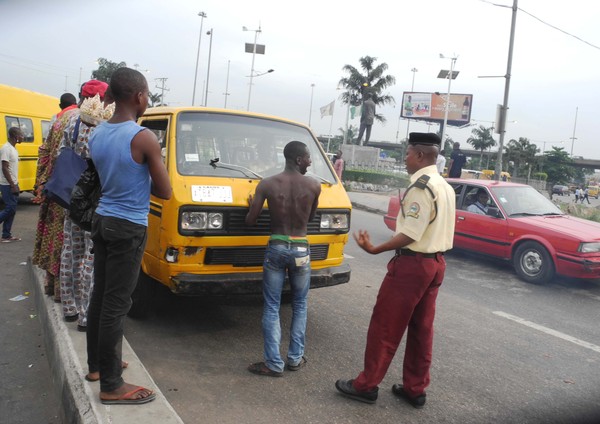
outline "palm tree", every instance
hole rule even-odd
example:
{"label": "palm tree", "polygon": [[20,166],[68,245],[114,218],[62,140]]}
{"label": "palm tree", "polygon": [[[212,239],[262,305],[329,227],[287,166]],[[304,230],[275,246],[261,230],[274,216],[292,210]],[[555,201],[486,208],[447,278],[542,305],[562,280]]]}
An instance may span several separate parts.
{"label": "palm tree", "polygon": [[527,163],[532,164],[535,162],[535,155],[539,153],[539,149],[535,144],[531,144],[527,138],[521,137],[517,140],[511,139],[505,147],[505,159],[508,161],[512,161],[515,163],[514,170],[515,178],[518,171],[524,170]]}
{"label": "palm tree", "polygon": [[159,103],[161,100],[161,95],[156,93],[149,93],[150,107],[161,106],[163,105]]}
{"label": "palm tree", "polygon": [[[351,141],[354,140],[358,132],[358,130],[355,126],[351,125],[348,128],[346,135],[347,137],[346,139]],[[346,129],[342,127],[338,128],[338,129],[342,135],[342,139],[344,134],[345,130]]]}
{"label": "palm tree", "polygon": [[[389,68],[385,62],[375,66],[377,58],[368,56],[364,56],[359,59],[360,68],[364,73],[352,65],[345,65],[342,69],[349,75],[340,79],[339,85],[347,90],[341,94],[340,97],[343,103],[352,106],[359,106],[365,94],[370,93],[373,102],[377,105],[395,104],[395,99],[390,95],[384,93],[385,89],[394,85],[396,81],[394,76],[383,74]],[[376,114],[375,119],[383,123],[387,121],[383,115]]]}
{"label": "palm tree", "polygon": [[471,144],[475,150],[480,150],[481,152],[479,167],[479,171],[482,169],[483,159],[483,151],[491,147],[496,145],[496,141],[493,139],[492,132],[492,128],[487,128],[482,125],[472,130],[472,135],[467,139],[467,143]]}

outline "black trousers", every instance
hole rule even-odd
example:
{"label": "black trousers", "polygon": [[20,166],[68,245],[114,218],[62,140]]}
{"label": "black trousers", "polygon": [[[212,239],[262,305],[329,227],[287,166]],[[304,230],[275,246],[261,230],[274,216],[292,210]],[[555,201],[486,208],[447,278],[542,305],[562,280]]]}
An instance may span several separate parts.
{"label": "black trousers", "polygon": [[122,377],[122,344],[124,319],[131,306],[131,295],[136,286],[147,235],[146,226],[133,223],[123,219],[102,216],[95,214],[92,223],[92,239],[94,243],[94,285],[88,310],[87,341],[88,367],[90,372],[100,372],[100,389],[103,393],[116,390],[124,384]]}

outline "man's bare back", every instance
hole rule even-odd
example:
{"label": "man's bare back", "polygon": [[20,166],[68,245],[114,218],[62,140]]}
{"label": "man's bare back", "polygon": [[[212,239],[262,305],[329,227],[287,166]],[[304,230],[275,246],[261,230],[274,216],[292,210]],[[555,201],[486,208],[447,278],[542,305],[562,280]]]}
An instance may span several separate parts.
{"label": "man's bare back", "polygon": [[304,147],[302,154],[292,158],[286,158],[286,167],[284,171],[261,181],[257,187],[254,197],[249,197],[250,208],[246,220],[247,225],[253,225],[260,214],[265,200],[267,201],[271,220],[271,233],[303,238],[307,233],[307,224],[315,215],[321,188],[319,182],[304,175],[311,162],[308,149]]}

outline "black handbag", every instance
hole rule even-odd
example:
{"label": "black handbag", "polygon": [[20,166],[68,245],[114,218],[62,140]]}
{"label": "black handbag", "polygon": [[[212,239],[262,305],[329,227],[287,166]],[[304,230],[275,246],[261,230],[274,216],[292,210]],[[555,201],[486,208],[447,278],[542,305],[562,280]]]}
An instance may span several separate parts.
{"label": "black handbag", "polygon": [[[72,189],[87,166],[85,159],[80,156],[70,147],[63,147],[60,151],[55,161],[51,176],[44,186],[43,192],[47,199],[58,204],[65,209],[69,209]],[[79,129],[79,120],[77,120],[73,137],[73,143],[77,140]]]}
{"label": "black handbag", "polygon": [[71,194],[69,216],[71,220],[85,231],[91,231],[92,222],[92,218],[99,201],[101,194],[101,188],[99,176],[91,159],[87,159],[87,169],[84,170],[79,179],[73,188]]}

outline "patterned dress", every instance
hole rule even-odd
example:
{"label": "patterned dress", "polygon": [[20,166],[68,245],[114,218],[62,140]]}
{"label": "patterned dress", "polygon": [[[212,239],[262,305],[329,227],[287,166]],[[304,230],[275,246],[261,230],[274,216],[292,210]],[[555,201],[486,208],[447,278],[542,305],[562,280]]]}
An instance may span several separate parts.
{"label": "patterned dress", "polygon": [[[82,229],[70,219],[67,213],[64,220],[63,244],[60,267],[60,294],[63,307],[63,313],[65,317],[77,317],[78,328],[83,329],[87,326],[87,311],[90,296],[93,286],[93,266],[94,256],[92,252],[93,244],[90,233]],[[89,158],[89,150],[87,142],[93,128],[88,126],[83,122],[79,120],[79,112],[72,115],[60,147],[72,148],[76,154],[84,158]],[[76,141],[73,142],[78,121],[80,121]]]}
{"label": "patterned dress", "polygon": [[[63,242],[63,230],[65,214],[65,209],[54,202],[50,202],[42,196],[35,199],[41,202],[40,206],[36,237],[32,258],[32,263],[46,271],[46,293],[53,294],[56,302],[60,301],[60,289],[58,276],[60,271],[60,258]],[[45,184],[51,176],[62,139],[70,118],[78,109],[64,109],[54,122],[46,139],[39,149],[39,155],[36,179],[36,187]]]}

